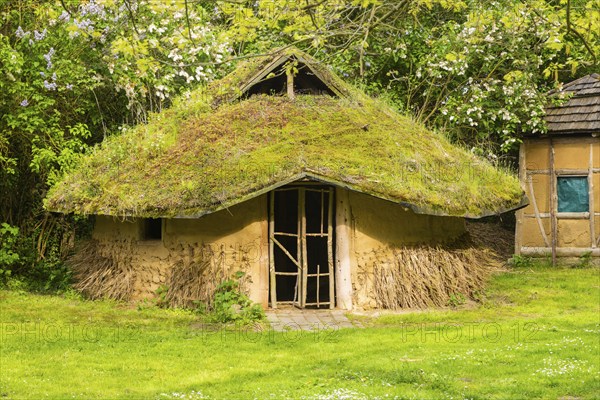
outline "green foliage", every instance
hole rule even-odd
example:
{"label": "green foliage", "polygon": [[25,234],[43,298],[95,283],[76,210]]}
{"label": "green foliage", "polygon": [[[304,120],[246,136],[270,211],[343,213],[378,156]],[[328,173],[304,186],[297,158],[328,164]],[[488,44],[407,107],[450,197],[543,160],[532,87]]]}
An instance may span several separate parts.
{"label": "green foliage", "polygon": [[514,267],[519,268],[532,268],[535,264],[534,259],[530,257],[526,256],[519,255],[515,255],[509,260],[509,264]]}
{"label": "green foliage", "polygon": [[[63,218],[44,214],[42,207],[42,199],[48,187],[61,178],[63,174],[76,168],[82,156],[93,144],[118,131],[118,126],[145,121],[148,111],[157,111],[170,104],[171,97],[213,77],[215,69],[202,63],[219,62],[228,44],[207,21],[209,15],[200,4],[143,2],[123,3],[101,0],[78,3],[58,1],[41,2],[26,0],[0,2],[0,89],[4,95],[0,98],[0,196],[0,219],[20,228],[19,249],[21,256],[18,267],[25,276],[47,276],[54,281],[58,279],[50,272],[68,252],[71,242],[60,240],[65,227]],[[51,246],[45,246],[51,236],[59,237]]]}
{"label": "green foliage", "polygon": [[12,270],[12,266],[18,262],[20,258],[19,254],[15,251],[15,247],[18,237],[19,229],[3,222],[0,226],[0,283],[5,282],[10,277]]}
{"label": "green foliage", "polygon": [[240,289],[240,281],[243,277],[244,273],[240,271],[235,274],[235,278],[226,280],[219,284],[215,292],[212,311],[210,315],[210,319],[219,323],[225,323],[234,322],[243,325],[264,319],[265,316],[261,306],[252,302]]}
{"label": "green foliage", "polygon": [[592,265],[592,253],[591,251],[585,253],[580,256],[578,262],[574,265],[578,268],[590,268]]}
{"label": "green foliage", "polygon": [[157,306],[163,308],[168,306],[167,298],[168,290],[168,286],[164,285],[160,285],[156,290],[155,292],[156,298],[155,296],[155,301]]}
{"label": "green foliage", "polygon": [[4,271],[0,275],[0,283],[12,288],[44,293],[60,293],[70,290],[71,278],[71,272],[64,262],[62,252],[64,248],[61,243],[67,233],[60,227],[55,227],[50,230],[51,235],[44,235],[42,226],[35,229],[31,235],[25,236],[19,233],[19,229],[4,223],[0,227],[0,271]]}
{"label": "green foliage", "polygon": [[450,297],[448,301],[448,305],[451,307],[457,307],[461,305],[465,304],[467,299],[465,297],[462,293],[455,293],[450,295]]}
{"label": "green foliage", "polygon": [[38,261],[28,273],[27,276],[29,284],[29,290],[37,292],[48,293],[62,293],[71,290],[72,272],[64,262],[55,255],[53,255],[44,260]]}

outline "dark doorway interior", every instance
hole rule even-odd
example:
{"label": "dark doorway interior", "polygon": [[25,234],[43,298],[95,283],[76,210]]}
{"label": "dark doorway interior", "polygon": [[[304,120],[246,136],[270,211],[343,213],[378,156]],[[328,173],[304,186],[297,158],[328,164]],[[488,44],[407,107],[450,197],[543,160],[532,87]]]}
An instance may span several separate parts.
{"label": "dark doorway interior", "polygon": [[[307,270],[308,275],[307,284],[306,303],[310,304],[319,302],[329,302],[329,275],[322,276],[329,273],[328,264],[328,216],[329,211],[328,206],[330,193],[319,188],[319,191],[307,189],[305,192],[306,224]],[[311,276],[317,274],[321,276]]]}
{"label": "dark doorway interior", "polygon": [[[299,192],[296,190],[275,191],[274,227],[275,231],[284,234],[277,235],[277,239],[294,258],[298,261],[298,239],[297,235],[299,227],[298,214],[298,202]],[[293,275],[277,275],[276,280],[277,300],[283,302],[289,302],[298,301],[298,277]],[[275,267],[277,272],[291,273],[298,272],[298,267],[288,255],[278,246],[274,246]]]}

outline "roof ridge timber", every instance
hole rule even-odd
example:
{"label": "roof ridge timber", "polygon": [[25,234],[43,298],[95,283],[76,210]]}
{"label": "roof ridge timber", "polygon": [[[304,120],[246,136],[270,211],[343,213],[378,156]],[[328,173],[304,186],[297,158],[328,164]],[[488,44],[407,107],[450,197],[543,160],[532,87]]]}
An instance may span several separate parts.
{"label": "roof ridge timber", "polygon": [[267,54],[242,61],[233,72],[209,85],[209,90],[214,92],[213,106],[218,106],[222,103],[236,101],[241,97],[253,86],[283,64],[292,59],[299,61],[309,68],[313,74],[319,78],[330,90],[340,97],[348,98],[357,95],[356,91],[348,84],[342,80],[325,65],[313,57],[293,46],[288,46],[275,49]]}

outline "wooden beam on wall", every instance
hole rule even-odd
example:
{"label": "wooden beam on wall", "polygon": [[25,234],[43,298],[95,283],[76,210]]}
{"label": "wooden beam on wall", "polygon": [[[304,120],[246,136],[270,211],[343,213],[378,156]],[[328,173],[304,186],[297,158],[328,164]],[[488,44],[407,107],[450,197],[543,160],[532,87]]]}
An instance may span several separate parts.
{"label": "wooden beam on wall", "polygon": [[275,267],[274,250],[274,245],[273,241],[275,229],[274,224],[274,214],[275,196],[275,192],[271,191],[269,195],[270,199],[269,226],[269,269],[270,273],[271,299],[271,307],[276,310],[277,306],[276,281]]}
{"label": "wooden beam on wall", "polygon": [[595,226],[595,208],[594,187],[593,176],[594,178],[593,167],[594,156],[593,147],[593,143],[590,143],[589,148],[589,167],[588,178],[589,200],[589,213],[590,227],[591,245],[592,249],[597,247],[596,241]]}
{"label": "wooden beam on wall", "polygon": [[[265,204],[264,213],[264,218],[261,222],[261,233],[260,250],[259,261],[260,267],[259,278],[259,282],[260,304],[264,309],[268,309],[269,297],[269,288],[270,272],[269,259],[270,261],[269,252],[269,216],[267,208],[268,208],[268,200],[263,203]],[[266,196],[267,200],[270,196]]]}
{"label": "wooden beam on wall", "polygon": [[555,163],[555,151],[554,144],[552,139],[550,139],[550,152],[549,156],[550,168],[550,197],[551,233],[552,262],[552,265],[555,266],[556,262],[557,234],[558,236],[557,227],[557,221],[556,217],[557,201],[556,178],[555,169],[554,171]]}
{"label": "wooden beam on wall", "polygon": [[[522,244],[522,228],[524,213],[524,209],[519,209],[516,213],[515,241],[514,254],[520,255]],[[522,186],[523,191],[527,193],[526,184],[526,172],[527,168],[526,164],[525,143],[521,143],[519,149],[519,179]]]}
{"label": "wooden beam on wall", "polygon": [[335,187],[336,210],[335,227],[336,238],[335,269],[336,291],[338,308],[349,310],[353,308],[352,299],[352,280],[351,276],[352,260],[351,261],[352,241],[351,212],[349,200],[349,190],[344,188]]}
{"label": "wooden beam on wall", "polygon": [[[590,170],[594,173],[600,173],[600,168],[582,169],[566,169],[555,169],[555,174],[564,175],[580,175],[587,176]],[[551,171],[546,169],[536,169],[534,170],[527,170],[527,175],[547,175],[551,174]]]}
{"label": "wooden beam on wall", "polygon": [[[556,219],[586,219],[586,220],[590,218],[590,212],[562,212],[556,214]],[[539,215],[533,214],[524,214],[524,218],[535,218],[540,217],[538,218],[546,219],[551,217],[550,213],[539,213]],[[600,213],[596,213],[598,216]]]}
{"label": "wooden beam on wall", "polygon": [[590,253],[594,257],[600,257],[600,248],[588,248],[566,247],[559,247],[555,249],[548,247],[522,247],[522,254],[528,256],[549,256],[555,251],[558,256],[565,257],[579,257],[586,254]]}
{"label": "wooden beam on wall", "polygon": [[[327,237],[328,266],[329,278],[329,296],[330,308],[335,308],[335,276],[334,271],[333,248],[333,207],[334,189],[330,188],[327,193],[328,193],[328,218],[327,222],[328,226]],[[317,284],[317,291],[319,290]]]}

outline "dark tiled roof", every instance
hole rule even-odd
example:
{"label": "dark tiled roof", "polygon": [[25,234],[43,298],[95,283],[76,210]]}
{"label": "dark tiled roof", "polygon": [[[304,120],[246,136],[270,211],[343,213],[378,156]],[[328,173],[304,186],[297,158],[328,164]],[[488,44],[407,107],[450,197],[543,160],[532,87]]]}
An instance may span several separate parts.
{"label": "dark tiled roof", "polygon": [[[560,93],[565,93],[573,95],[568,101],[559,106],[550,106],[546,108],[546,119],[549,134],[568,134],[600,132],[600,75],[596,73],[583,77],[564,85]],[[559,91],[554,91],[549,95],[556,95]]]}

